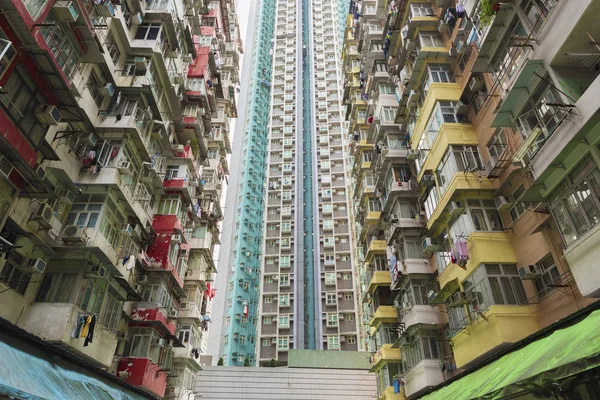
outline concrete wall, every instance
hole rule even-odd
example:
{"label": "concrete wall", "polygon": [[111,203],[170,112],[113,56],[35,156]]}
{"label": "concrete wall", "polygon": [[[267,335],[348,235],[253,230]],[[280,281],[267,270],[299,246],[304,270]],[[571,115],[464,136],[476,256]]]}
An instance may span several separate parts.
{"label": "concrete wall", "polygon": [[365,370],[316,369],[304,368],[290,368],[284,367],[268,368],[220,367],[208,366],[197,375],[195,400],[212,399],[244,400],[257,399],[263,400],[274,399],[280,400],[289,399],[307,400],[344,399],[376,399],[377,390],[374,375]]}

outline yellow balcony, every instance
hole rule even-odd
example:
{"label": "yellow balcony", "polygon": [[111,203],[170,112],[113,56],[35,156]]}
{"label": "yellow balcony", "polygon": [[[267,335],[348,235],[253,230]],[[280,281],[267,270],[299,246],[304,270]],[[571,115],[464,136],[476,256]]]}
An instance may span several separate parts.
{"label": "yellow balcony", "polygon": [[361,167],[359,167],[363,170],[366,170],[371,168],[371,162],[369,161],[364,161],[361,163]]}
{"label": "yellow balcony", "polygon": [[375,194],[375,187],[372,185],[362,185],[361,190],[359,193],[359,200],[361,204],[365,201],[367,197],[373,197]]}
{"label": "yellow balcony", "polygon": [[418,178],[420,181],[425,171],[428,170],[435,171],[444,156],[449,145],[478,145],[478,140],[474,129],[471,124],[443,123],[440,128],[439,132],[433,144],[430,148],[425,161]]}
{"label": "yellow balcony", "polygon": [[459,171],[454,175],[447,188],[440,200],[436,208],[427,223],[427,229],[429,230],[436,223],[440,222],[438,220],[452,198],[457,191],[490,191],[496,189],[494,182],[488,179],[480,179],[477,173],[465,172]]}
{"label": "yellow balcony", "polygon": [[398,321],[397,311],[396,311],[395,307],[391,306],[379,306],[373,316],[369,322],[370,327],[376,327],[383,323],[393,323]]}
{"label": "yellow balcony", "polygon": [[394,388],[390,385],[382,394],[382,400],[406,400],[406,398],[404,394],[404,388],[401,388],[400,393],[394,393]]}
{"label": "yellow balcony", "polygon": [[389,343],[382,345],[374,356],[373,365],[370,370],[370,372],[376,372],[381,368],[387,363],[397,363],[401,362],[400,348],[392,348],[393,344]]}
{"label": "yellow balcony", "polygon": [[370,143],[367,143],[367,140],[360,140],[360,141],[356,143],[356,149],[359,150],[363,151],[364,150],[373,150],[374,148],[374,144]]}
{"label": "yellow balcony", "polygon": [[460,99],[462,92],[460,85],[456,83],[432,83],[430,87],[426,98],[420,111],[420,115],[416,123],[412,134],[411,141],[413,149],[416,149],[428,123],[430,117],[438,101],[457,101]]}
{"label": "yellow balcony", "polygon": [[497,347],[519,341],[540,329],[536,315],[536,306],[532,305],[523,306],[503,305],[493,305],[472,323],[452,339],[454,354],[457,367],[460,368]]}
{"label": "yellow balcony", "polygon": [[365,257],[366,260],[370,260],[375,254],[385,254],[386,252],[386,241],[384,240],[372,240],[367,250]]}
{"label": "yellow balcony", "polygon": [[391,284],[391,277],[389,272],[385,271],[375,271],[372,276],[367,290],[369,293],[373,293],[378,286],[385,286],[389,287]]}
{"label": "yellow balcony", "polygon": [[449,264],[439,276],[439,283],[442,288],[449,282],[457,278],[460,283],[475,271],[474,270],[482,264],[490,263],[513,264],[517,264],[517,259],[511,242],[512,238],[512,234],[505,232],[472,232],[468,239],[469,260],[465,270],[455,264]]}
{"label": "yellow balcony", "polygon": [[381,212],[370,212],[372,211],[368,212],[366,218],[366,222],[371,224],[378,223],[381,217]]}

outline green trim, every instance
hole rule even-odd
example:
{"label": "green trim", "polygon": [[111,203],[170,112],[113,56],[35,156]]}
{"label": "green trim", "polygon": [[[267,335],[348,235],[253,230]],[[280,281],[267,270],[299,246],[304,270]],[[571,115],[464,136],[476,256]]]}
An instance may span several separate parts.
{"label": "green trim", "polygon": [[579,323],[556,331],[506,355],[468,375],[421,398],[431,400],[443,399],[464,400],[483,397],[488,398],[497,398],[507,396],[521,392],[523,385],[528,381],[546,379],[560,380],[600,366],[600,336],[597,331],[600,326],[600,310],[596,310]]}

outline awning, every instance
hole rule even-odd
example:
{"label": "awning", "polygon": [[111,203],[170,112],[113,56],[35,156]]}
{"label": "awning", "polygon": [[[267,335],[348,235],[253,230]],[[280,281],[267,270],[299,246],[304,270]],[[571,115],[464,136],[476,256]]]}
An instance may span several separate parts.
{"label": "awning", "polygon": [[600,310],[596,310],[579,323],[570,326],[556,331],[506,355],[499,359],[467,375],[440,389],[421,398],[428,400],[464,400],[478,398],[494,399],[507,397],[523,391],[522,386],[543,376],[554,381],[566,378],[600,366],[600,336],[597,331],[600,326]]}
{"label": "awning", "polygon": [[515,121],[526,102],[541,81],[546,72],[545,68],[543,64],[543,60],[529,60],[523,67],[519,76],[516,80],[509,93],[504,100],[491,125],[493,127],[515,126]]}
{"label": "awning", "polygon": [[455,278],[447,283],[429,302],[430,305],[444,304],[447,298],[449,297],[459,289],[459,285],[458,278]]}
{"label": "awning", "polygon": [[[0,397],[6,396],[29,400],[38,399],[92,399],[109,400],[113,399],[130,400],[155,399],[155,395],[143,391],[117,379],[106,372],[59,348],[23,331],[6,321],[0,319],[0,360],[5,360],[0,365]],[[78,361],[72,363],[73,358]]]}

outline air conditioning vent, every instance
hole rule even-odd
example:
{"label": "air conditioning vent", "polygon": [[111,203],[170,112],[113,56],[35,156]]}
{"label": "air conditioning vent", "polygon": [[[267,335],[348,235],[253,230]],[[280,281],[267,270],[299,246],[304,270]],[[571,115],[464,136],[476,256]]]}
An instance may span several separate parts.
{"label": "air conditioning vent", "polygon": [[417,160],[419,157],[420,151],[418,150],[409,149],[407,155],[407,159],[410,160]]}
{"label": "air conditioning vent", "polygon": [[182,239],[181,235],[177,234],[173,234],[171,237],[171,242],[179,243],[183,240]]}
{"label": "air conditioning vent", "polygon": [[65,242],[87,242],[87,236],[85,228],[74,225],[70,225],[65,228],[62,235],[62,240]]}
{"label": "air conditioning vent", "polygon": [[503,196],[499,196],[495,201],[495,205],[497,209],[497,210],[502,211],[509,210],[512,206],[513,204],[508,197]]}
{"label": "air conditioning vent", "polygon": [[148,275],[138,275],[136,280],[138,285],[144,285],[148,283],[149,281]]}
{"label": "air conditioning vent", "polygon": [[126,175],[132,175],[131,167],[131,163],[128,161],[119,161],[117,168],[120,173]]}
{"label": "air conditioning vent", "polygon": [[27,270],[31,272],[38,273],[43,273],[45,270],[47,263],[41,259],[37,258],[30,258],[29,260],[28,258],[24,266],[23,267]]}
{"label": "air conditioning vent", "polygon": [[128,235],[126,236],[131,236],[134,230],[133,226],[129,224],[126,224],[122,226],[120,230],[121,234]]}
{"label": "air conditioning vent", "polygon": [[35,115],[39,122],[43,124],[50,125],[56,125],[60,122],[62,118],[61,114],[55,106],[51,105],[38,105],[35,110]]}
{"label": "air conditioning vent", "polygon": [[90,265],[88,270],[85,274],[86,277],[94,279],[102,279],[107,277],[107,269],[104,267],[100,265]]}
{"label": "air conditioning vent", "polygon": [[423,249],[424,252],[428,253],[432,253],[438,251],[440,247],[435,239],[434,239],[430,237],[425,237],[422,243]]}
{"label": "air conditioning vent", "polygon": [[448,211],[451,217],[455,217],[459,216],[464,212],[464,208],[460,202],[453,201],[452,203],[451,201],[448,207]]}
{"label": "air conditioning vent", "polygon": [[50,205],[46,204],[42,204],[38,210],[36,216],[33,218],[37,221],[42,225],[47,228],[51,228],[51,222],[52,218],[54,215],[54,211]]}
{"label": "air conditioning vent", "polygon": [[112,83],[106,83],[101,89],[100,87],[100,92],[103,96],[107,97],[111,97],[114,95],[115,91],[115,89]]}
{"label": "air conditioning vent", "polygon": [[58,190],[56,193],[60,201],[71,204],[74,202],[75,194],[68,190],[64,189],[62,190]]}
{"label": "air conditioning vent", "polygon": [[73,2],[71,1],[58,1],[53,5],[53,10],[57,18],[62,21],[71,22],[75,22],[78,18],[79,14]]}

